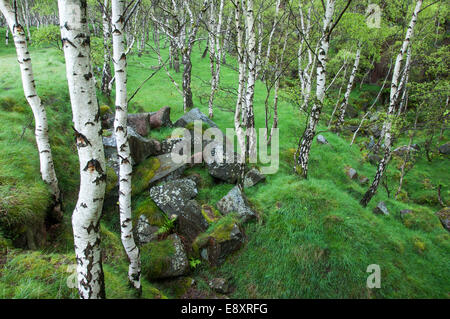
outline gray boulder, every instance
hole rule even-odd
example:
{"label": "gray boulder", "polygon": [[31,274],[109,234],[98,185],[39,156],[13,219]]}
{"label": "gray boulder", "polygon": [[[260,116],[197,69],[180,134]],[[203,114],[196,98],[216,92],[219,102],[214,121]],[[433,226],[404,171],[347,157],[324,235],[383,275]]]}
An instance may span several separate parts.
{"label": "gray boulder", "polygon": [[213,290],[218,293],[225,294],[229,293],[230,289],[226,279],[224,278],[215,278],[208,282],[209,287]]}
{"label": "gray boulder", "polygon": [[384,202],[379,202],[375,208],[373,209],[373,213],[379,215],[389,215],[389,212]]}
{"label": "gray boulder", "polygon": [[208,148],[212,151],[211,155],[204,159],[206,163],[207,168],[210,175],[216,178],[231,184],[235,184],[238,179],[240,172],[240,165],[238,162],[238,155],[234,152],[226,153],[226,144],[222,145],[214,141],[207,144]]}
{"label": "gray boulder", "polygon": [[170,181],[158,186],[155,186],[150,189],[150,196],[152,199],[161,210],[169,216],[176,215],[177,219],[176,225],[178,233],[191,242],[196,238],[198,234],[205,231],[209,225],[202,213],[200,205],[193,199],[198,193],[195,182],[191,179],[180,179],[178,180]]}
{"label": "gray boulder", "polygon": [[242,221],[244,222],[256,217],[256,213],[249,207],[249,203],[245,197],[242,193],[238,186],[235,186],[230,192],[219,201],[216,206],[225,215],[233,212],[237,214]]}
{"label": "gray boulder", "polygon": [[159,228],[150,224],[146,216],[142,215],[141,215],[138,220],[135,227],[135,235],[139,245],[143,245],[148,243],[157,239],[158,235],[158,232]]}
{"label": "gray boulder", "polygon": [[210,233],[208,234],[202,234],[197,238],[193,244],[194,251],[198,253],[202,259],[208,262],[212,266],[217,266],[225,262],[226,258],[234,252],[240,249],[245,241],[245,238],[243,232],[237,223],[232,220],[230,220],[225,223],[223,223]]}
{"label": "gray boulder", "polygon": [[216,127],[218,126],[197,108],[194,108],[185,114],[179,119],[175,122],[174,126],[179,127],[184,127],[189,123],[199,120],[205,123],[211,127]]}
{"label": "gray boulder", "polygon": [[355,169],[351,168],[347,168],[346,171],[347,176],[351,179],[356,179],[358,176],[357,171]]}
{"label": "gray boulder", "polygon": [[[129,146],[131,155],[133,161],[133,165],[138,164],[149,156],[156,155],[160,154],[161,150],[161,145],[157,140],[153,139],[147,139],[135,132],[133,128],[129,127],[127,129]],[[117,161],[117,146],[115,134],[113,129],[109,129],[110,135],[106,137],[103,137],[103,143],[105,151],[105,157],[109,160]]]}
{"label": "gray boulder", "polygon": [[318,135],[317,138],[318,143],[321,144],[328,144],[328,142],[324,136],[322,135]]}
{"label": "gray boulder", "polygon": [[246,188],[251,187],[255,185],[261,181],[264,181],[266,178],[267,177],[258,170],[259,169],[253,168],[246,173],[244,180],[244,187]]}
{"label": "gray boulder", "polygon": [[450,143],[448,143],[441,145],[439,148],[439,152],[442,154],[446,155],[450,154]]}

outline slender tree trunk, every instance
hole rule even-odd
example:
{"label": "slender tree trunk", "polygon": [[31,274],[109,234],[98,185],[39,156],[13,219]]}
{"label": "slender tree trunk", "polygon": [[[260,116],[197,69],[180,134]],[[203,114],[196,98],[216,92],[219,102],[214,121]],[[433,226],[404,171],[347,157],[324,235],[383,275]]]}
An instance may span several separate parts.
{"label": "slender tree trunk", "polygon": [[183,53],[183,66],[184,64],[183,77],[182,85],[183,91],[183,98],[184,112],[186,112],[193,108],[194,105],[191,87],[191,82],[192,64],[190,54],[191,56],[191,50],[187,49],[187,52]]}
{"label": "slender tree trunk", "polygon": [[236,37],[237,39],[237,50],[239,69],[238,94],[236,103],[235,116],[234,121],[237,138],[241,152],[241,155],[239,159],[240,167],[240,172],[238,180],[238,186],[242,191],[243,187],[245,169],[246,147],[246,142],[245,133],[243,127],[242,118],[241,114],[244,110],[245,101],[244,100],[245,78],[246,67],[245,58],[245,53],[243,45],[244,36],[243,25],[241,21],[243,9],[243,0],[236,1],[235,14],[235,25],[237,33]]}
{"label": "slender tree trunk", "polygon": [[114,125],[114,129],[117,143],[117,147],[119,166],[119,203],[121,234],[121,239],[130,263],[128,273],[128,277],[133,287],[139,291],[141,291],[140,275],[141,271],[139,249],[134,242],[131,209],[132,168],[129,143],[127,133],[127,111],[128,107],[127,102],[127,61],[125,52],[124,31],[123,20],[124,22],[124,0],[112,0],[113,46],[114,66],[116,89],[116,108]]}
{"label": "slender tree trunk", "polygon": [[360,202],[365,208],[372,198],[376,193],[378,186],[386,168],[391,156],[391,129],[396,106],[398,99],[398,90],[399,84],[398,82],[401,66],[412,37],[415,24],[416,24],[418,14],[422,4],[422,0],[418,0],[405,36],[400,53],[398,54],[394,68],[392,80],[391,84],[390,101],[387,117],[384,127],[385,152],[383,158],[380,162],[374,179],[370,187],[363,197]]}
{"label": "slender tree trunk", "polygon": [[100,220],[104,198],[106,182],[106,174],[104,150],[102,142],[102,132],[100,120],[100,114],[92,71],[90,53],[90,39],[87,21],[87,0],[58,0],[61,34],[66,63],[66,71],[73,115],[73,120],[80,165],[80,186],[78,200],[72,216],[72,223],[74,235],[74,244],[77,262],[78,286],[80,297],[84,299],[91,298],[105,298],[104,280],[100,244]]}
{"label": "slender tree trunk", "polygon": [[246,105],[246,117],[245,121],[246,127],[246,133],[248,141],[248,155],[252,163],[256,158],[256,138],[255,123],[253,101],[254,103],[254,94],[256,79],[256,41],[253,0],[245,0],[246,7],[245,5],[246,34],[248,58],[248,69],[247,88],[245,97]]}
{"label": "slender tree trunk", "polygon": [[327,2],[325,15],[323,23],[323,27],[322,38],[320,42],[320,47],[318,52],[317,77],[316,99],[310,113],[308,123],[299,144],[297,163],[295,167],[295,170],[307,179],[308,169],[309,155],[311,147],[315,134],[315,132],[320,116],[322,110],[325,93],[326,77],[326,65],[329,46],[331,25],[335,4],[335,0],[328,0]]}
{"label": "slender tree trunk", "polygon": [[351,93],[355,77],[359,66],[361,49],[361,44],[358,44],[358,48],[356,52],[356,55],[354,65],[351,73],[346,92],[344,96],[344,99],[340,107],[338,120],[336,126],[336,131],[340,131],[344,122],[346,109],[348,105],[350,94]]}
{"label": "slender tree trunk", "polygon": [[36,143],[38,148],[40,163],[40,171],[42,179],[49,186],[54,202],[54,216],[58,222],[62,220],[61,205],[61,195],[55,171],[49,139],[48,132],[48,126],[46,110],[39,97],[36,90],[35,81],[32,66],[31,58],[28,50],[26,38],[23,27],[16,19],[17,16],[7,0],[0,0],[0,10],[4,16],[11,31],[16,49],[19,64],[21,73],[22,82],[25,96],[33,112],[35,124],[35,131]]}
{"label": "slender tree trunk", "polygon": [[109,0],[104,0],[103,9],[102,19],[103,25],[103,38],[104,58],[102,74],[101,89],[104,94],[109,97],[111,93],[110,89],[109,84],[112,78],[111,71],[111,48],[110,44],[111,34],[111,24],[110,20],[108,16]]}

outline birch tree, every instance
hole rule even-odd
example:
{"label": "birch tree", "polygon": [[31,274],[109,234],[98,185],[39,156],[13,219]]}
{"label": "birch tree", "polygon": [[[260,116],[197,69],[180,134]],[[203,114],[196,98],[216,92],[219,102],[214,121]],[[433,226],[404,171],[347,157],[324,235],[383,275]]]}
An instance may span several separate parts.
{"label": "birch tree", "polygon": [[345,113],[347,108],[351,91],[352,91],[353,85],[359,65],[361,53],[361,43],[358,43],[358,47],[356,53],[356,55],[352,71],[349,80],[347,87],[347,89],[345,93],[344,98],[340,106],[338,114],[339,114],[338,119],[336,125],[336,131],[340,131],[341,128],[344,122]]}
{"label": "birch tree", "polygon": [[40,171],[43,181],[49,186],[54,202],[54,214],[59,220],[61,217],[61,195],[55,171],[48,133],[49,129],[48,126],[46,110],[36,90],[35,82],[30,54],[28,48],[24,29],[18,20],[17,7],[15,2],[15,11],[10,5],[9,0],[0,0],[0,10],[5,18],[12,35],[16,49],[17,57],[20,68],[23,88],[26,99],[32,110],[35,123],[35,135],[40,161]]}
{"label": "birch tree", "polygon": [[103,39],[103,47],[104,53],[102,74],[101,87],[102,92],[107,96],[110,96],[111,92],[109,84],[112,80],[111,69],[111,47],[110,43],[111,37],[111,26],[110,15],[108,14],[109,6],[110,8],[109,0],[104,0],[102,7],[102,17]]}
{"label": "birch tree", "polygon": [[391,84],[390,101],[386,119],[383,127],[385,146],[384,155],[380,162],[372,184],[363,197],[360,202],[365,208],[375,194],[377,190],[391,156],[391,149],[392,135],[391,130],[393,123],[393,118],[395,113],[399,95],[399,77],[404,58],[409,46],[420,9],[423,1],[421,0],[417,0],[406,34],[399,53],[397,56],[393,72]]}
{"label": "birch tree", "polygon": [[72,217],[72,221],[77,267],[79,297],[84,299],[97,298],[105,298],[104,279],[100,246],[100,220],[104,198],[106,182],[106,174],[104,150],[102,142],[102,132],[100,120],[100,112],[97,100],[90,54],[90,37],[87,22],[87,0],[58,0],[61,35],[66,64],[66,71],[73,116],[73,122],[80,165],[80,188],[77,202]]}
{"label": "birch tree", "polygon": [[136,245],[133,236],[133,231],[131,212],[131,188],[132,168],[129,144],[127,134],[127,89],[126,85],[127,81],[127,60],[125,52],[124,27],[124,0],[112,0],[112,15],[113,57],[116,89],[116,93],[114,129],[117,143],[117,150],[119,159],[119,204],[121,235],[122,242],[130,262],[128,276],[130,282],[135,289],[141,290],[140,275],[141,270],[139,249]]}
{"label": "birch tree", "polygon": [[214,98],[218,88],[220,80],[220,72],[223,53],[222,55],[223,50],[221,42],[222,34],[222,27],[224,4],[224,0],[220,0],[217,18],[215,17],[216,13],[215,0],[210,0],[210,11],[209,34],[209,46],[210,63],[211,73],[211,88],[210,95],[208,103],[209,117],[213,119],[213,110]]}

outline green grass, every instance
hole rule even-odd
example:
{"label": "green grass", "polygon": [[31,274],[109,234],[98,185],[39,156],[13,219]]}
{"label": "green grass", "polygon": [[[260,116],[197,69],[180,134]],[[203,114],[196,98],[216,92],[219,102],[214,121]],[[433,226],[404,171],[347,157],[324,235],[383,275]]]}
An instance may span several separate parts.
{"label": "green grass", "polygon": [[[350,136],[338,136],[329,132],[321,133],[330,141],[328,145],[312,144],[308,181],[292,174],[292,156],[305,123],[305,116],[284,98],[279,101],[280,145],[281,162],[279,173],[267,176],[266,181],[245,191],[251,203],[261,216],[260,221],[246,225],[247,245],[220,267],[209,270],[202,266],[193,273],[200,287],[209,278],[220,275],[229,278],[234,288],[232,297],[253,298],[448,298],[450,290],[449,268],[450,236],[437,222],[434,213],[438,209],[436,190],[439,184],[443,185],[442,196],[448,200],[448,159],[438,156],[429,164],[423,155],[406,177],[404,187],[407,196],[400,201],[389,198],[382,186],[367,209],[358,204],[367,187],[348,179],[344,169],[349,166],[371,179],[377,169],[365,160],[365,152],[360,150],[365,138],[358,138],[355,145],[349,146]],[[56,169],[66,203],[65,231],[55,241],[55,246],[40,252],[9,251],[0,276],[0,297],[15,298],[76,298],[76,292],[67,290],[63,284],[67,277],[64,267],[57,267],[58,262],[73,261],[70,227],[70,213],[77,195],[78,163],[71,130],[71,113],[62,54],[55,49],[32,47],[31,52],[38,91],[46,104],[49,115],[50,133]],[[15,222],[44,214],[48,200],[48,193],[39,176],[39,163],[32,130],[27,129],[21,139],[22,131],[32,117],[23,95],[14,49],[0,42],[0,147],[3,156],[0,160],[0,211],[18,211],[10,221]],[[117,212],[107,212],[103,226],[104,246],[110,257],[104,263],[108,297],[124,298],[133,296],[126,285],[126,259],[119,242]],[[182,114],[182,99],[164,72],[160,72],[147,82],[130,104],[130,111],[155,111],[166,105],[171,106],[171,118],[174,123]],[[206,114],[209,74],[209,60],[200,58],[203,48],[196,45],[192,55],[194,104]],[[201,180],[198,198],[200,203],[214,205],[231,189],[232,185],[216,183],[201,166],[186,171],[186,175],[197,174]],[[128,80],[129,95],[152,71],[150,67],[157,64],[155,57],[148,53],[140,58],[132,54],[129,59]],[[214,121],[222,128],[233,127],[234,96],[219,92],[217,96]],[[256,127],[264,127],[265,88],[259,81],[256,85],[255,102]],[[366,289],[367,267],[371,264],[381,265],[381,289]],[[223,87],[237,87],[237,72],[224,65],[220,82]],[[359,86],[352,94],[352,102],[366,104],[364,91],[376,96],[377,86]],[[153,283],[143,281],[144,297],[160,298],[179,295],[171,291],[167,294],[157,291]],[[388,170],[390,188],[394,195],[398,182],[398,160],[394,159]],[[381,200],[386,202],[391,216],[377,216],[372,213],[373,207]],[[409,223],[400,219],[400,210],[408,208],[418,212]],[[323,132],[334,101],[329,100],[318,130]],[[170,130],[151,131],[150,136],[160,139],[170,136]],[[133,200],[139,210],[146,197],[139,196]],[[100,104],[112,104],[99,95]],[[407,141],[400,139],[395,146],[404,145]],[[172,75],[181,83],[181,73]],[[228,57],[228,63],[235,64],[233,57]]]}

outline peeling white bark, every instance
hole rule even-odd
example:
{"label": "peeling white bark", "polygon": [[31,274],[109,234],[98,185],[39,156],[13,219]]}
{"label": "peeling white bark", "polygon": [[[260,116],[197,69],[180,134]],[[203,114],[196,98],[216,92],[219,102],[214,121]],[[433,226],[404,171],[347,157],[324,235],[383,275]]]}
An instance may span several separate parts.
{"label": "peeling white bark", "polygon": [[73,120],[80,165],[80,188],[77,203],[72,216],[72,222],[74,237],[74,242],[77,264],[79,296],[84,299],[97,298],[105,298],[104,279],[100,246],[100,220],[104,198],[106,181],[106,173],[104,152],[100,119],[100,112],[97,100],[90,55],[90,39],[86,11],[87,4],[86,0],[58,0],[61,36],[66,63],[66,71],[73,115]]}
{"label": "peeling white bark", "polygon": [[131,209],[132,169],[130,150],[127,134],[127,113],[128,108],[127,101],[127,60],[125,52],[124,23],[124,0],[112,0],[112,15],[113,57],[116,88],[115,116],[114,127],[117,144],[117,148],[119,165],[119,204],[121,235],[122,243],[129,259],[130,264],[128,274],[129,281],[135,289],[141,290],[140,273],[141,275],[140,256],[139,249],[136,244],[133,235],[133,230]]}
{"label": "peeling white bark", "polygon": [[393,122],[393,118],[398,100],[399,92],[399,77],[404,57],[409,46],[420,9],[423,1],[421,0],[417,0],[416,5],[401,48],[400,52],[397,56],[391,83],[390,102],[388,110],[387,117],[383,126],[385,146],[384,156],[380,162],[374,179],[370,187],[363,197],[360,203],[365,207],[376,193],[377,189],[391,156],[391,145],[392,139],[391,130]]}
{"label": "peeling white bark", "polygon": [[339,110],[339,115],[338,120],[336,124],[336,129],[338,132],[341,128],[344,122],[345,117],[345,113],[348,105],[350,94],[352,90],[355,77],[359,66],[361,50],[361,44],[358,44],[358,48],[356,52],[355,62],[354,63],[347,87],[346,93],[345,93],[343,102],[342,103]]}
{"label": "peeling white bark", "polygon": [[40,170],[43,181],[48,184],[55,203],[56,208],[59,212],[61,208],[61,196],[54,166],[48,134],[48,125],[46,111],[36,90],[31,58],[28,50],[25,32],[22,26],[16,19],[15,13],[8,0],[0,0],[0,10],[4,16],[11,31],[16,49],[18,61],[20,68],[23,87],[25,96],[33,112],[35,123],[35,131],[36,143],[38,148],[40,163]]}

